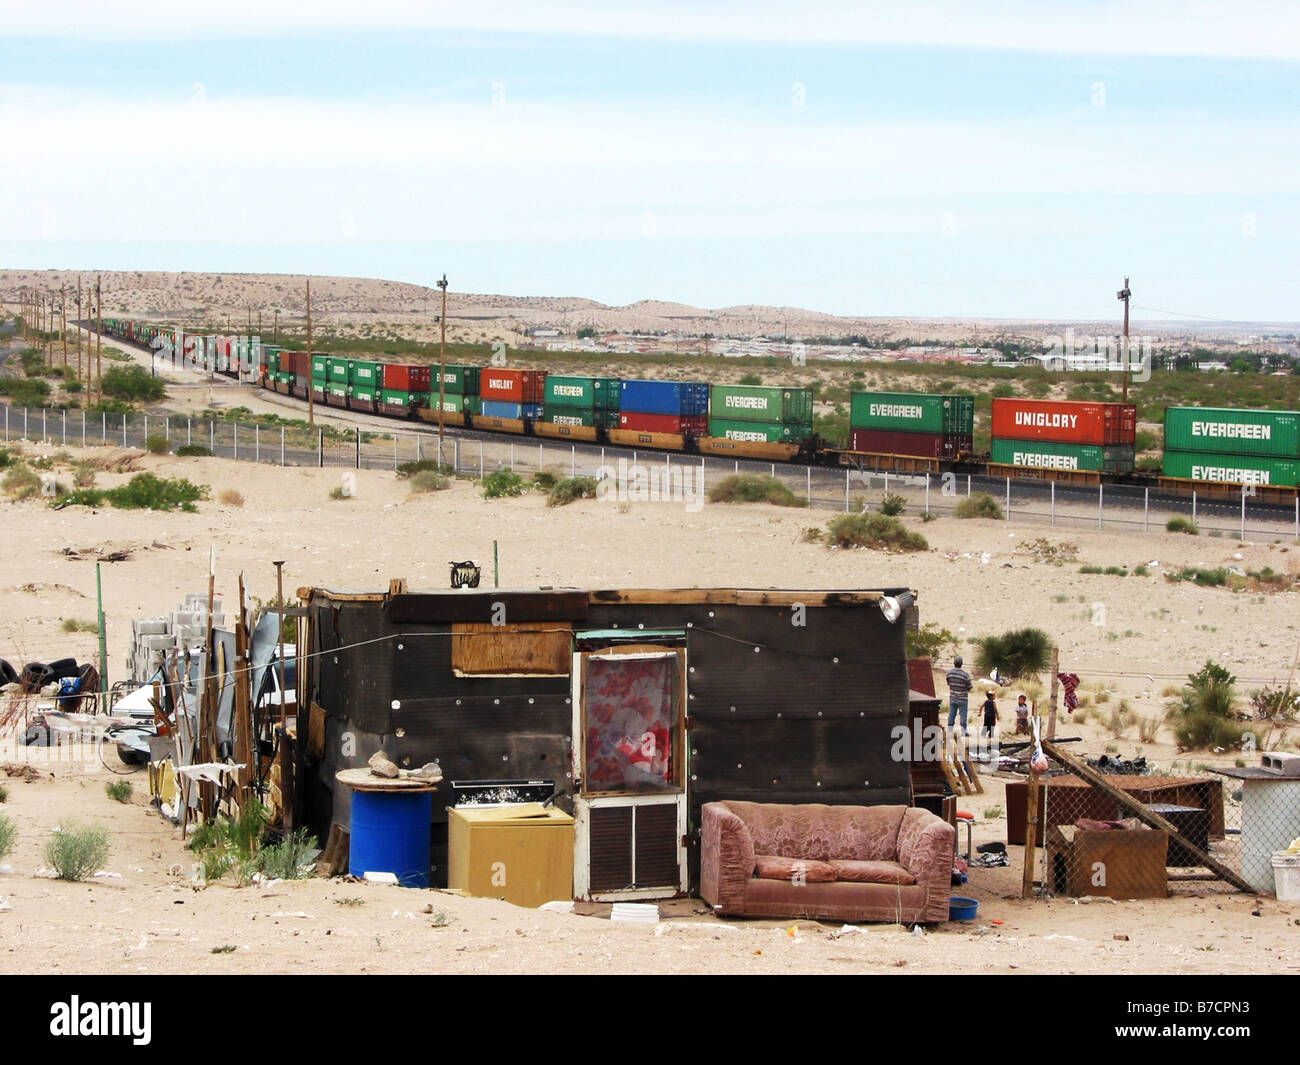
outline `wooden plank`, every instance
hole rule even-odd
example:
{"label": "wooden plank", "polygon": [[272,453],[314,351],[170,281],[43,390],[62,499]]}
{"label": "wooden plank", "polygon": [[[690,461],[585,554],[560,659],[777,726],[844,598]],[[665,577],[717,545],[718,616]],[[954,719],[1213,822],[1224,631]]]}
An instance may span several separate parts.
{"label": "wooden plank", "polygon": [[454,624],[451,647],[452,670],[457,676],[508,675],[565,676],[570,674],[573,636],[571,622],[547,622],[545,626],[467,622]]}
{"label": "wooden plank", "polygon": [[309,707],[308,726],[308,750],[311,756],[317,759],[323,759],[325,751],[326,719],[326,711],[324,707],[312,700]]}
{"label": "wooden plank", "polygon": [[1054,739],[1056,731],[1059,687],[1059,648],[1054,646],[1052,651],[1050,689],[1049,718],[1047,728],[1047,739]]}
{"label": "wooden plank", "polygon": [[712,604],[758,606],[788,606],[798,603],[814,607],[847,606],[864,606],[878,603],[882,596],[904,589],[835,591],[825,590],[748,589],[606,589],[589,591],[588,596],[592,604],[701,605]]}
{"label": "wooden plank", "polygon": [[1031,769],[1028,775],[1027,808],[1025,841],[1023,855],[1022,898],[1032,898],[1034,886],[1034,869],[1036,862],[1036,851],[1040,835],[1040,823],[1038,813],[1039,774]]}
{"label": "wooden plank", "polygon": [[[1224,880],[1248,894],[1257,894],[1256,890],[1238,874],[1189,841],[1164,817],[1150,810],[1142,803],[1113,785],[1101,774],[1081,760],[1050,741],[1044,741],[1042,745],[1045,752],[1072,770],[1075,774],[1095,787],[1146,824],[1153,828],[1164,830],[1203,865],[1211,870]],[[1032,818],[1034,808],[1031,801],[1030,813]]]}

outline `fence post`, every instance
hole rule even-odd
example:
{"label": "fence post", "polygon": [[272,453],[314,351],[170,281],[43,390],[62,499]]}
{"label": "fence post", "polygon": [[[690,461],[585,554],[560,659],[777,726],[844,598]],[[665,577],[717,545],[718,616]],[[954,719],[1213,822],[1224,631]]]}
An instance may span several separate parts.
{"label": "fence post", "polygon": [[1149,532],[1149,487],[1144,490],[1144,532]]}
{"label": "fence post", "polygon": [[[81,441],[83,449],[86,445],[86,413],[84,408],[81,413]],[[6,424],[7,422],[7,407],[6,409]],[[7,423],[6,425],[6,440],[7,438]]]}
{"label": "fence post", "polygon": [[192,430],[192,419],[187,417],[186,445],[188,446],[191,444]]}
{"label": "fence post", "polygon": [[214,419],[209,419],[210,435],[210,446],[209,450],[215,454],[215,423]]}
{"label": "fence post", "polygon": [[[515,468],[515,445],[513,441],[509,445],[510,466],[513,471]],[[538,470],[542,469],[539,464]]]}
{"label": "fence post", "polygon": [[255,422],[255,462],[260,462],[260,424]]}
{"label": "fence post", "polygon": [[1098,527],[1100,531],[1103,527],[1103,516],[1104,512],[1103,503],[1103,497],[1104,487],[1103,483],[1099,481],[1098,486]]}
{"label": "fence post", "polygon": [[283,468],[285,464],[285,426],[280,426],[280,464]]}
{"label": "fence post", "polygon": [[700,482],[699,497],[702,503],[705,498],[706,464],[704,457],[701,457],[700,470]]}
{"label": "fence post", "polygon": [[61,429],[62,439],[62,445],[66,448],[67,442],[66,419],[66,407],[62,412],[62,425]]}
{"label": "fence post", "polygon": [[846,513],[849,512],[850,506],[850,472],[846,467],[845,475],[844,509]]}
{"label": "fence post", "polygon": [[106,412],[101,412],[101,440],[103,444],[106,444]]}
{"label": "fence post", "polygon": [[576,445],[571,445],[571,477],[576,477]]}
{"label": "fence post", "polygon": [[544,457],[543,444],[539,441],[538,448],[538,463],[537,468],[539,472],[543,469],[544,463]]}
{"label": "fence post", "polygon": [[[28,408],[24,407],[23,410],[23,424],[22,439],[25,440],[28,434]],[[106,414],[104,416],[106,419]]]}
{"label": "fence post", "polygon": [[1295,535],[1297,540],[1300,540],[1300,495],[1297,495],[1295,503]]}
{"label": "fence post", "polygon": [[165,417],[164,436],[170,445],[170,415],[166,415]]}
{"label": "fence post", "polygon": [[1241,493],[1241,534],[1240,539],[1245,541],[1245,533],[1247,486],[1243,481]]}
{"label": "fence post", "polygon": [[479,467],[480,480],[482,480],[484,476],[484,447],[483,442],[480,438],[479,444],[480,444],[479,450],[480,454],[479,456],[480,460]]}
{"label": "fence post", "polygon": [[236,461],[238,458],[238,420],[232,422],[233,436],[233,457]]}
{"label": "fence post", "polygon": [[1011,502],[1010,481],[1010,477],[1006,476],[1006,520],[1011,521]]}
{"label": "fence post", "polygon": [[971,494],[971,476],[968,472],[967,479],[967,496],[969,497]]}
{"label": "fence post", "polygon": [[738,475],[739,473],[739,464],[738,460],[735,460],[734,467],[734,473]]}
{"label": "fence post", "polygon": [[1194,525],[1196,521],[1197,507],[1197,494],[1196,490],[1193,490],[1192,495],[1192,513],[1191,520]]}
{"label": "fence post", "polygon": [[1055,480],[1049,481],[1050,487],[1050,525],[1054,527],[1055,521]]}
{"label": "fence post", "polygon": [[416,461],[417,463],[422,461],[422,433],[416,433],[415,436]]}
{"label": "fence post", "polygon": [[144,435],[147,443],[149,432],[149,417],[146,412],[143,417],[144,417]]}
{"label": "fence post", "polygon": [[318,430],[318,468],[324,468],[323,459],[323,427]]}
{"label": "fence post", "polygon": [[[4,426],[5,440],[7,444],[9,440],[9,406],[5,405]],[[84,426],[85,414],[84,409],[82,413],[83,419],[83,428]]]}
{"label": "fence post", "polygon": [[123,413],[123,446],[125,447],[127,444],[127,415]]}
{"label": "fence post", "polygon": [[355,457],[355,469],[361,469],[361,455],[362,433],[361,427],[359,425],[356,430]]}

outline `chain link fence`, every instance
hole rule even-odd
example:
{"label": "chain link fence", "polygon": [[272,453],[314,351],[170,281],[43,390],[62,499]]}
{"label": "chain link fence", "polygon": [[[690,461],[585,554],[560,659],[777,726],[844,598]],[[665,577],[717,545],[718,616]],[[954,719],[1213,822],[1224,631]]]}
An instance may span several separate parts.
{"label": "chain link fence", "polygon": [[505,467],[527,474],[546,469],[566,476],[615,477],[639,485],[648,500],[679,500],[684,486],[691,499],[703,500],[708,488],[731,473],[774,476],[812,509],[843,512],[880,509],[886,495],[902,506],[903,518],[950,516],[972,495],[985,492],[997,502],[1008,525],[1159,533],[1173,517],[1186,519],[1206,535],[1258,540],[1300,540],[1300,499],[1292,505],[1264,502],[1245,492],[1236,500],[1173,495],[1137,485],[1083,485],[948,473],[897,474],[830,467],[734,460],[539,439],[449,431],[440,441],[434,428],[415,422],[394,422],[390,427],[374,416],[355,428],[332,425],[310,428],[300,422],[237,420],[2,406],[4,441],[31,440],[54,446],[116,446],[144,448],[161,438],[167,450],[202,447],[219,457],[281,465],[360,469],[395,469],[403,463],[433,459],[462,475],[480,477]]}

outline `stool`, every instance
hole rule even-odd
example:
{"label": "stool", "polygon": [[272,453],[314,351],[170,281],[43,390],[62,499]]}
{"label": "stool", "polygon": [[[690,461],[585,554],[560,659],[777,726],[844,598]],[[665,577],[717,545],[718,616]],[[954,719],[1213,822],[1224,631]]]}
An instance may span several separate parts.
{"label": "stool", "polygon": [[970,812],[958,810],[956,813],[956,818],[959,824],[964,824],[966,830],[967,840],[967,850],[964,857],[968,862],[971,861],[973,852],[972,843],[972,828],[974,819],[974,814]]}

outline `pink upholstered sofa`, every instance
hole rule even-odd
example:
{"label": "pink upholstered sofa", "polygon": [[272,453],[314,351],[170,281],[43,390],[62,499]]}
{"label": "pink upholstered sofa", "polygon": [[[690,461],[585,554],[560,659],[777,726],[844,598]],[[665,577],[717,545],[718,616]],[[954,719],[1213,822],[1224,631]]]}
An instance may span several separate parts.
{"label": "pink upholstered sofa", "polygon": [[701,896],[720,915],[817,918],[908,923],[947,921],[956,832],[945,821],[924,809],[901,806],[830,806],[818,804],[787,805],[729,801],[704,804],[702,815]]}

